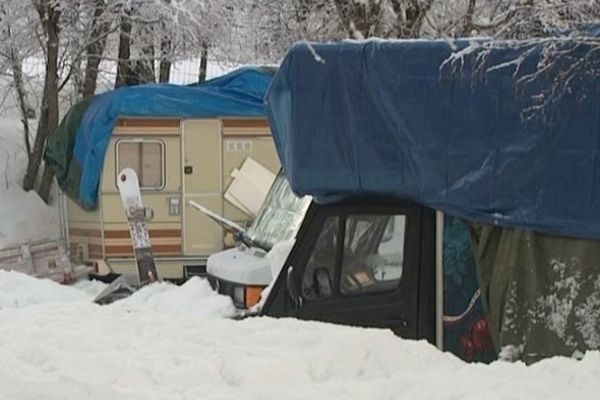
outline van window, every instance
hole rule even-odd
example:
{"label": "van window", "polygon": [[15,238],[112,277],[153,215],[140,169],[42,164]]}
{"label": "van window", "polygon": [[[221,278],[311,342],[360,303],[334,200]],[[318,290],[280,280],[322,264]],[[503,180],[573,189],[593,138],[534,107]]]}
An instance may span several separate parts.
{"label": "van window", "polygon": [[316,242],[309,260],[304,271],[302,283],[302,296],[308,300],[313,300],[326,298],[332,296],[332,286],[336,264],[337,247],[339,232],[339,217],[333,216],[327,218]]}
{"label": "van window", "polygon": [[297,197],[292,191],[282,169],[277,176],[261,208],[249,229],[248,228],[247,234],[252,240],[268,248],[272,247],[277,243],[292,239],[295,235],[302,221],[311,200],[310,196]]}
{"label": "van window", "polygon": [[345,227],[343,256],[340,277],[340,292],[346,295],[389,291],[398,287],[402,274],[403,269],[406,217],[402,215],[351,215],[346,218]]}
{"label": "van window", "polygon": [[138,176],[140,188],[145,189],[160,189],[164,187],[164,146],[162,142],[157,140],[122,140],[117,143],[117,166],[116,175],[125,168],[129,167],[135,170]]}

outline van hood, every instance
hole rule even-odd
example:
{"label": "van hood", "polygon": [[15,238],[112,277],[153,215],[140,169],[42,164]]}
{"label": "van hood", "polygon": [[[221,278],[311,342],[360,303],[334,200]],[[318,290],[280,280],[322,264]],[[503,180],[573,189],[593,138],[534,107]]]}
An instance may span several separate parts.
{"label": "van hood", "polygon": [[266,286],[270,284],[273,279],[269,260],[263,250],[255,248],[239,247],[234,248],[211,255],[207,261],[207,271],[209,275],[223,280],[246,285],[257,285]]}

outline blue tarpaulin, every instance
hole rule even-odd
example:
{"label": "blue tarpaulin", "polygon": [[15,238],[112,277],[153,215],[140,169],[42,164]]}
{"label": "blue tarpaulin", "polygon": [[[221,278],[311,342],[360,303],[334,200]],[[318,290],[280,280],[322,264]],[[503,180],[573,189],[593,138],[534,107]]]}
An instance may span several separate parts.
{"label": "blue tarpaulin", "polygon": [[[468,41],[373,41],[330,44],[296,45],[288,52],[267,94],[266,103],[277,150],[293,190],[299,195],[310,194],[323,203],[343,196],[383,194],[407,198],[465,219],[561,235],[600,238],[600,96],[597,75],[572,81],[574,95],[565,94],[553,111],[552,118],[523,119],[523,110],[532,104],[531,95],[552,84],[552,71],[541,75],[530,85],[515,85],[515,79],[535,70],[539,57],[539,43],[532,42],[490,51],[486,66],[500,66],[477,76],[474,72],[476,52],[462,58],[459,64],[444,63],[452,53],[468,45]],[[586,51],[585,46],[574,46],[557,65],[567,65]],[[524,60],[518,71],[508,62],[522,55]]]}
{"label": "blue tarpaulin", "polygon": [[94,209],[97,203],[97,193],[107,147],[115,124],[120,117],[158,117],[207,118],[233,116],[246,117],[265,117],[263,99],[274,72],[268,69],[247,67],[240,69],[221,77],[196,85],[182,86],[163,84],[153,84],[121,88],[96,96],[85,112],[76,135],[73,153],[76,162],[80,165],[82,170],[79,188],[79,201],[85,209]]}

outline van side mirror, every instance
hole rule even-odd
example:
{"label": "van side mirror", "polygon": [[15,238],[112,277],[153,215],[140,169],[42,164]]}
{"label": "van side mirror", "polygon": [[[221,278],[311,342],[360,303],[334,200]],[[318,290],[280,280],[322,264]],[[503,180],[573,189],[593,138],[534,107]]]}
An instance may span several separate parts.
{"label": "van side mirror", "polygon": [[330,275],[328,269],[324,268],[317,268],[314,272],[314,281],[316,293],[319,298],[326,298],[332,296],[332,287]]}

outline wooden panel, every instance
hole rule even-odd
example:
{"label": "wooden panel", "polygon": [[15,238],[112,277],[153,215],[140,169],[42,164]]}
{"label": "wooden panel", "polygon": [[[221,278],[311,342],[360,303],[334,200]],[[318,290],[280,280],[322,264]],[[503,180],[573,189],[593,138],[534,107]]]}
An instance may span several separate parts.
{"label": "wooden panel", "polygon": [[[152,245],[152,251],[155,256],[181,256],[181,245],[173,244],[166,244],[164,245]],[[133,249],[132,245],[106,245],[106,253],[107,257],[116,256],[133,256]]]}
{"label": "wooden panel", "polygon": [[102,255],[102,245],[92,244],[88,244],[89,259],[90,257],[91,259],[98,258],[98,259],[103,258]]}
{"label": "wooden panel", "polygon": [[167,118],[123,118],[118,120],[116,126],[121,127],[127,126],[128,127],[180,127],[181,119]]}
{"label": "wooden panel", "polygon": [[222,124],[224,128],[253,127],[264,127],[269,128],[269,123],[268,119],[262,118],[222,118]]}
{"label": "wooden panel", "polygon": [[102,237],[102,233],[100,229],[94,229],[74,228],[70,228],[69,231],[69,235],[72,236],[80,236],[87,237],[100,238]]}
{"label": "wooden panel", "polygon": [[223,136],[230,137],[236,136],[245,138],[250,137],[271,137],[271,132],[268,121],[267,119],[248,119],[239,118],[235,119],[222,119],[223,132]]}
{"label": "wooden panel", "polygon": [[172,118],[123,118],[118,121],[113,131],[113,135],[120,136],[124,135],[141,136],[145,135],[156,136],[179,135],[181,120]]}

